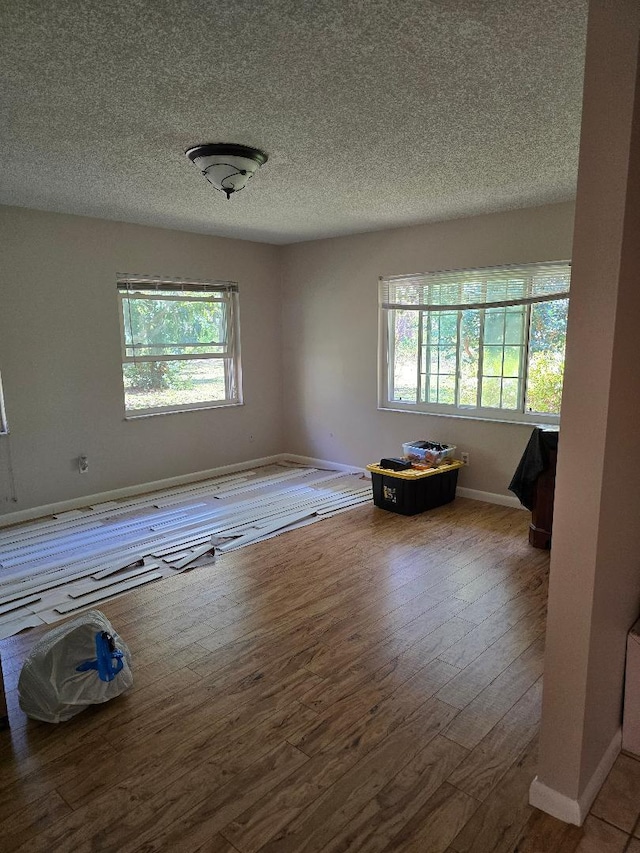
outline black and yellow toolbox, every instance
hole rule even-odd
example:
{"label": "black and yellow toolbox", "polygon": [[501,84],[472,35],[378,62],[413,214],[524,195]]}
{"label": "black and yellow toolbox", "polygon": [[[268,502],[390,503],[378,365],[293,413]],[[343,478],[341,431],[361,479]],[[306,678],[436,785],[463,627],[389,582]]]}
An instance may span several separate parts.
{"label": "black and yellow toolbox", "polygon": [[383,509],[405,515],[414,515],[450,502],[455,498],[459,468],[464,464],[459,460],[447,459],[446,462],[434,468],[423,469],[391,470],[376,464],[367,465],[367,470],[371,472],[374,504]]}

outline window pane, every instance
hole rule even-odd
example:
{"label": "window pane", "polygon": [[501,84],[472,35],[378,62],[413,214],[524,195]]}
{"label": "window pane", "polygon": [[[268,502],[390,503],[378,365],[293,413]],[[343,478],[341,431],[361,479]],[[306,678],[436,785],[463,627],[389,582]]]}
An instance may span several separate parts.
{"label": "window pane", "polygon": [[522,348],[514,346],[505,346],[504,351],[503,376],[508,377],[519,377],[521,370],[521,364]]}
{"label": "window pane", "polygon": [[198,360],[161,361],[123,364],[123,375],[125,390],[125,410],[130,411],[224,401],[226,397],[225,378],[225,359],[197,359]]}
{"label": "window pane", "polygon": [[500,346],[485,346],[483,349],[483,374],[486,376],[502,376],[503,352],[503,348]]}
{"label": "window pane", "polygon": [[425,346],[424,373],[422,379],[422,401],[451,405],[456,404],[456,382],[458,351],[458,311],[441,311],[439,312],[423,312]]}
{"label": "window pane", "polygon": [[455,343],[457,336],[457,313],[443,312],[440,315],[440,344],[448,344]]}
{"label": "window pane", "polygon": [[518,307],[514,309],[509,308],[506,312],[505,344],[522,344],[524,341],[524,313],[523,308]]}
{"label": "window pane", "polygon": [[525,403],[527,411],[551,414],[558,414],[560,410],[564,369],[568,299],[534,304],[531,309],[529,356],[528,363],[528,378]]}
{"label": "window pane", "polygon": [[455,404],[455,375],[441,375],[439,378],[439,387],[438,402],[445,404]]}
{"label": "window pane", "polygon": [[460,370],[459,405],[477,407],[479,358],[480,324],[481,313],[477,310],[466,310],[461,313],[459,358]]}
{"label": "window pane", "polygon": [[505,308],[498,308],[496,309],[487,309],[485,312],[485,317],[484,340],[485,344],[503,344],[504,340]]}
{"label": "window pane", "polygon": [[397,401],[416,402],[417,396],[418,327],[420,312],[416,311],[406,311],[396,310],[393,332],[394,347],[393,384],[391,399]]}
{"label": "window pane", "polygon": [[491,408],[499,408],[501,400],[501,381],[499,378],[489,377],[483,377],[482,384],[482,392],[481,403],[482,407]]}
{"label": "window pane", "polygon": [[525,349],[524,330],[525,306],[488,309],[484,312],[485,321],[483,354],[482,407],[519,410],[521,406],[521,388],[523,365],[523,357]]}
{"label": "window pane", "polygon": [[[129,355],[191,354],[195,351],[202,351],[202,347],[193,350],[188,348],[189,344],[217,344],[222,347],[226,346],[227,308],[226,303],[218,302],[162,299],[158,297],[140,299],[123,297],[122,302],[125,343]],[[136,347],[135,354],[129,351],[132,347]]]}
{"label": "window pane", "polygon": [[503,380],[502,387],[502,408],[516,410],[519,406],[519,379],[507,379],[509,378]]}
{"label": "window pane", "polygon": [[455,348],[447,347],[440,347],[439,368],[439,373],[455,374],[457,360]]}

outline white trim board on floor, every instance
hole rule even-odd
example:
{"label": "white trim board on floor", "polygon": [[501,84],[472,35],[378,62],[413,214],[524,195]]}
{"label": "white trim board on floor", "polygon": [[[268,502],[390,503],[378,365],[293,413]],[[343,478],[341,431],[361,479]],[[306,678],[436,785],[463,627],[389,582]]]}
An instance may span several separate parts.
{"label": "white trim board on floor", "polygon": [[93,579],[87,579],[84,586],[79,588],[75,591],[68,591],[69,598],[77,599],[82,597],[97,590],[106,589],[116,584],[134,577],[137,577],[160,567],[160,562],[156,562],[146,563],[143,565],[122,573],[116,578],[111,577],[106,580],[100,581]]}
{"label": "white trim board on floor", "polygon": [[0,624],[0,640],[8,638],[28,628],[40,626],[42,622],[36,614],[28,614],[15,619],[10,622],[4,622]]}
{"label": "white trim board on floor", "polygon": [[14,524],[60,513],[67,510],[72,510],[126,497],[140,495],[202,480],[215,478],[225,474],[246,471],[256,467],[279,463],[290,458],[285,454],[276,454],[271,456],[186,474],[141,484],[134,485],[76,498],[8,513],[0,516],[0,528]]}
{"label": "white trim board on floor", "polygon": [[[288,462],[349,473],[362,473],[368,476],[368,472],[364,468],[296,454],[281,453],[270,456],[159,480],[49,504],[0,515],[0,529],[22,522],[42,518],[67,511],[132,496],[138,496],[152,492],[231,474],[250,470],[257,467]],[[458,487],[457,495],[479,501],[517,508],[522,508],[516,497],[462,487]]]}
{"label": "white trim board on floor", "polygon": [[[221,532],[227,541],[218,543],[229,551],[308,521],[371,499],[371,488],[359,474],[320,470],[295,464],[266,465],[251,472],[253,478],[243,475],[222,475],[223,493],[217,480],[204,481],[195,487],[175,487],[163,493],[183,492],[184,505],[168,511],[158,509],[157,492],[150,506],[148,496],[143,499],[145,512],[110,523],[114,508],[105,515],[101,506],[51,522],[35,522],[24,526],[40,530],[37,537],[15,541],[16,532],[11,528],[0,537],[0,550],[5,543],[10,550],[0,553],[0,606],[7,605],[7,615],[0,623],[15,622],[14,611],[30,596],[33,604],[25,605],[45,623],[56,622],[60,614],[73,611],[103,588],[109,598],[126,582],[138,587],[138,578],[147,578],[153,567],[165,578],[186,569],[213,549],[212,532]],[[165,559],[150,564],[146,556],[152,551],[165,549]],[[87,517],[97,518],[98,526],[84,527]],[[136,505],[136,514],[141,504],[126,498],[123,503]],[[193,499],[209,495],[208,505]],[[219,499],[224,495],[234,502],[226,503]],[[180,533],[173,529],[177,517]],[[164,521],[153,524],[153,515]],[[211,507],[205,512],[200,512],[203,506]],[[235,538],[229,541],[226,530]],[[69,548],[75,542],[79,548]]]}
{"label": "white trim board on floor", "polygon": [[546,785],[536,775],[530,787],[529,800],[531,805],[566,823],[581,826],[586,818],[597,795],[621,750],[622,738],[622,729],[618,728],[591,778],[578,798],[573,799]]}
{"label": "white trim board on floor", "polygon": [[42,596],[34,594],[26,597],[16,598],[6,603],[0,605],[0,616],[3,616],[17,610],[40,601]]}
{"label": "white trim board on floor", "polygon": [[[82,511],[71,520],[55,516],[43,521],[37,519],[27,523],[0,528],[0,543],[14,543],[32,541],[48,537],[52,533],[59,531],[77,531],[101,525],[103,520],[102,516],[108,515],[110,519],[144,509],[163,509],[182,504],[192,499],[196,500],[201,497],[208,497],[212,490],[211,481],[201,481],[183,486],[175,486],[127,500],[109,501],[102,505],[96,505]],[[233,482],[247,481],[248,477],[241,474],[223,476],[215,479],[217,484],[226,484]],[[212,491],[216,492],[218,487],[214,487]]]}
{"label": "white trim board on floor", "polygon": [[58,604],[53,608],[57,613],[64,614],[69,613],[100,601],[113,598],[120,593],[128,592],[133,589],[153,581],[164,578],[162,574],[158,572],[145,575],[111,585],[108,588],[100,589],[95,592],[83,595],[81,599],[77,599],[71,602]]}
{"label": "white trim board on floor", "polygon": [[[142,547],[150,537],[157,538],[176,530],[183,531],[194,524],[208,528],[213,521],[235,513],[235,509],[228,507],[213,508],[203,514],[198,513],[188,518],[188,508],[184,513],[180,511],[180,520],[172,523],[163,522],[154,526],[147,516],[142,520],[109,528],[114,534],[127,528],[132,528],[125,535],[122,545],[129,550],[134,547]],[[32,555],[31,546],[27,546],[27,555],[10,560],[4,560],[4,554],[0,555],[0,563],[3,568],[11,569],[12,580],[18,580],[21,576],[28,577],[33,573],[32,560],[51,554],[52,560],[44,564],[40,563],[37,567],[38,572],[52,571],[69,564],[69,543],[84,542],[84,534],[77,538],[61,530],[61,541],[67,543],[63,546],[38,546],[39,551]],[[99,559],[99,554],[106,555],[111,549],[105,550],[103,546],[113,538],[105,527],[99,534],[100,539],[85,546],[85,551],[92,547],[95,555],[87,559]],[[264,486],[279,485],[282,476],[266,475],[261,481]],[[315,469],[301,469],[297,468],[287,475],[290,479],[292,474],[299,478],[311,473]],[[339,473],[318,478],[317,482],[324,480],[329,476],[333,479],[346,476]],[[284,493],[293,493],[294,487],[284,489]],[[159,512],[159,518],[166,517],[167,513]],[[189,532],[194,535],[198,532],[193,527]],[[17,553],[23,552],[25,546],[21,546]],[[254,504],[265,499],[264,497],[255,500]],[[225,521],[221,530],[228,525]],[[303,483],[297,488],[305,488]],[[120,551],[120,545],[114,551]],[[52,535],[58,535],[55,530]]]}

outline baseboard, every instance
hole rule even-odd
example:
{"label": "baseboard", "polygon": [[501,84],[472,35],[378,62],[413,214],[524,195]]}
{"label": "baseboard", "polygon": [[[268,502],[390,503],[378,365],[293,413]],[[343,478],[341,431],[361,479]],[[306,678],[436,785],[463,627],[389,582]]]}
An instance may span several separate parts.
{"label": "baseboard", "polygon": [[523,509],[521,503],[515,496],[511,496],[471,489],[464,487],[458,487],[456,491],[456,495],[470,499],[519,509]]}
{"label": "baseboard", "polygon": [[[455,495],[474,500],[521,509],[525,509],[516,497],[461,487],[457,487]],[[320,468],[328,468],[353,473],[361,473],[370,476],[365,468],[358,467],[300,455],[290,454],[282,454],[282,461],[293,461],[298,463]]]}
{"label": "baseboard", "polygon": [[573,799],[547,786],[536,777],[530,786],[529,801],[531,805],[567,823],[581,826],[586,818],[595,799],[600,789],[611,769],[621,749],[622,737],[622,729],[619,728],[602,757],[594,773],[581,794],[577,799]]}
{"label": "baseboard", "polygon": [[324,468],[341,471],[348,473],[368,473],[365,468],[353,466],[321,459],[294,454],[284,453],[280,455],[280,461],[284,461],[295,462],[303,465],[307,465],[311,467]]}
{"label": "baseboard", "polygon": [[270,456],[173,477],[85,496],[22,510],[0,516],[0,528],[25,521],[33,520],[58,513],[108,501],[165,489],[215,477],[251,469],[255,467],[287,461],[296,461],[286,454],[276,454]]}
{"label": "baseboard", "polygon": [[[361,473],[369,475],[365,468],[291,453],[281,453],[270,456],[150,482],[71,499],[5,514],[0,516],[0,528],[103,502],[142,494],[241,471],[264,465],[291,462],[312,467],[342,471],[348,473]],[[517,498],[483,491],[458,487],[456,495],[471,499],[501,505],[522,508]]]}

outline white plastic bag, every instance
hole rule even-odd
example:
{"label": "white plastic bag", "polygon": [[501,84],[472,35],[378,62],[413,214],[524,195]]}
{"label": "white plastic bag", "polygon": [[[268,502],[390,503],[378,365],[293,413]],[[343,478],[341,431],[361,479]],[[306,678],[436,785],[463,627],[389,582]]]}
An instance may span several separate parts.
{"label": "white plastic bag", "polygon": [[23,666],[18,683],[19,705],[28,716],[42,721],[56,723],[67,720],[82,711],[85,706],[105,702],[119,695],[133,685],[130,651],[104,615],[99,610],[92,610],[45,634],[35,645]]}

